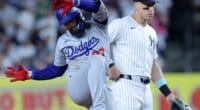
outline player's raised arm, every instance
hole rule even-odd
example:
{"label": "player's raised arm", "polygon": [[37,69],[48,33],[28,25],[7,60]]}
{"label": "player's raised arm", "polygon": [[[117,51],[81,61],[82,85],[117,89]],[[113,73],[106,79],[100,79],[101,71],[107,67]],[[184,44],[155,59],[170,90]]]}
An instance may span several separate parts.
{"label": "player's raised arm", "polygon": [[93,15],[94,22],[95,21],[101,24],[107,24],[108,17],[108,13],[107,9],[102,0],[73,0],[74,6],[78,7],[79,8],[89,12],[93,12],[92,16]]}
{"label": "player's raised arm", "polygon": [[105,24],[103,25],[107,24],[108,20],[108,11],[106,7],[102,1],[103,0],[100,0],[100,4],[101,2],[99,9],[96,13],[93,13],[93,19],[97,22],[101,24]]}
{"label": "player's raised arm", "polygon": [[102,0],[73,0],[73,2],[74,6],[89,12],[92,12],[92,14],[94,21],[95,21],[101,24],[107,24],[108,18],[108,13],[107,9]]}
{"label": "player's raised arm", "polygon": [[107,24],[108,18],[108,13],[107,9],[102,0],[54,0],[52,3],[52,9],[55,10],[62,8],[65,9],[62,12],[63,17],[65,13],[69,11],[72,7],[76,7],[80,9],[82,9],[89,12],[92,12],[93,17],[94,21],[95,21],[101,24]]}

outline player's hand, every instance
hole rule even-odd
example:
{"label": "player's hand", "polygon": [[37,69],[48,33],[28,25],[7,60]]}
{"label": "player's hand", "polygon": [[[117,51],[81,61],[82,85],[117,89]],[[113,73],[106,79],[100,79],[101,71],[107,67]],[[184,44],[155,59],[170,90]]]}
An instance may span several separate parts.
{"label": "player's hand", "polygon": [[114,80],[115,81],[119,79],[120,73],[118,69],[117,69],[115,65],[113,66],[109,69],[109,78],[110,80]]}
{"label": "player's hand", "polygon": [[172,93],[171,93],[166,97],[168,102],[171,103],[172,103],[176,100],[176,96]]}
{"label": "player's hand", "polygon": [[63,8],[62,15],[63,17],[65,14],[65,13],[69,12],[73,6],[73,0],[53,0],[52,4],[51,5],[52,10],[56,10],[62,8]]}
{"label": "player's hand", "polygon": [[5,72],[5,73],[7,77],[11,77],[14,78],[9,81],[11,82],[20,81],[24,81],[28,79],[29,79],[28,74],[28,72],[25,67],[19,64],[15,65],[17,66],[13,66],[7,67],[7,68]]}
{"label": "player's hand", "polygon": [[170,110],[193,110],[192,106],[186,103],[182,100],[178,98],[174,99],[176,100],[171,104]]}

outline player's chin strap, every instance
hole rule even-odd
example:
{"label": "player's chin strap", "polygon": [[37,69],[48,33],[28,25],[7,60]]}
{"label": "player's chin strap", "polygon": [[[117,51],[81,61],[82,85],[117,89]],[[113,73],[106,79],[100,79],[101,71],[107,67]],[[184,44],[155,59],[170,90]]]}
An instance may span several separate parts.
{"label": "player's chin strap", "polygon": [[76,26],[78,30],[84,30],[85,28],[85,26],[86,22],[85,24],[85,19],[82,14],[83,13],[80,13],[78,22],[77,26]]}

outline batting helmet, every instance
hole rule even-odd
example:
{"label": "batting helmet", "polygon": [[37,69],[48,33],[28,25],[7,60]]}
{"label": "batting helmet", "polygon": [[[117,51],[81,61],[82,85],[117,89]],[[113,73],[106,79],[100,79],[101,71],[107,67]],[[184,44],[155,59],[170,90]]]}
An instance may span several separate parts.
{"label": "batting helmet", "polygon": [[57,9],[55,13],[56,17],[59,22],[60,25],[62,25],[69,22],[69,21],[73,19],[82,13],[80,11],[78,8],[74,7],[72,7],[70,11],[66,13],[62,16],[62,13],[63,9],[61,8],[62,9]]}

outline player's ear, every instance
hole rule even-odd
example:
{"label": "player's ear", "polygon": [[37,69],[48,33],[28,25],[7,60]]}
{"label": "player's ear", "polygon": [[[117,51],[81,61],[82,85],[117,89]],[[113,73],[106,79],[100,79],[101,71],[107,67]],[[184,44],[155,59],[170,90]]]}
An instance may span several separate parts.
{"label": "player's ear", "polygon": [[134,2],[133,5],[135,11],[138,11],[139,9],[139,4],[136,2]]}

